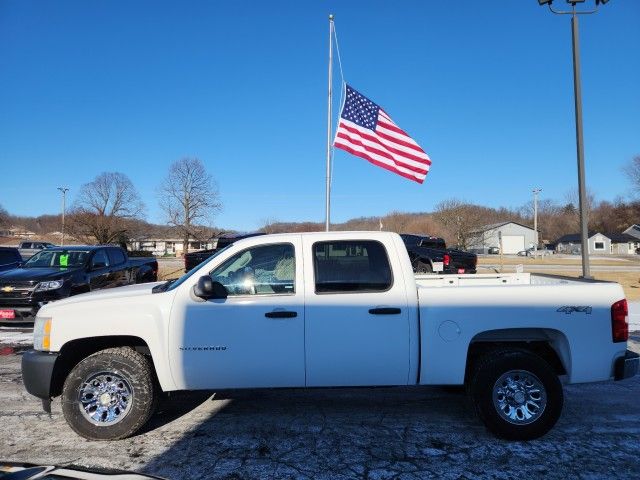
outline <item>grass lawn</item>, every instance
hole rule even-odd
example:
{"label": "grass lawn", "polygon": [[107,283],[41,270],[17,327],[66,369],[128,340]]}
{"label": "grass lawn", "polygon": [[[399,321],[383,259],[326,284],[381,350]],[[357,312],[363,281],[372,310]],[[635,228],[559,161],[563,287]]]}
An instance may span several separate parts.
{"label": "grass lawn", "polygon": [[159,281],[179,278],[181,276],[185,273],[184,270],[184,266],[181,265],[177,268],[176,265],[168,265],[160,263],[159,265],[158,278]]}

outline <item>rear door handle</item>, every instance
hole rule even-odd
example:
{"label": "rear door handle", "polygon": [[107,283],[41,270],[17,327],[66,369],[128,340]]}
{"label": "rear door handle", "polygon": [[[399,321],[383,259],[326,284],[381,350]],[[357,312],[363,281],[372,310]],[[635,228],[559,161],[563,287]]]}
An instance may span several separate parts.
{"label": "rear door handle", "polygon": [[297,317],[297,312],[293,311],[273,311],[265,313],[265,317],[270,318],[292,318]]}
{"label": "rear door handle", "polygon": [[369,313],[375,315],[394,315],[402,313],[400,308],[392,307],[377,307],[375,308],[369,309]]}

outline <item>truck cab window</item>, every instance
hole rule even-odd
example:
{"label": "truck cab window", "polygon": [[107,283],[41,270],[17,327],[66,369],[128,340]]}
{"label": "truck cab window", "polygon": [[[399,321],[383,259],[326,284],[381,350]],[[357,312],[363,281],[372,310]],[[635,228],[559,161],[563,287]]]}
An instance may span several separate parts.
{"label": "truck cab window", "polygon": [[92,269],[104,268],[109,266],[109,262],[106,253],[104,249],[100,249],[95,253],[93,258],[91,262]]}
{"label": "truck cab window", "polygon": [[221,283],[227,288],[229,296],[246,295],[260,295],[291,294],[295,293],[295,259],[294,248],[292,244],[273,244],[253,247],[242,251],[233,256],[215,269],[210,274],[213,280]]}
{"label": "truck cab window", "polygon": [[391,269],[385,248],[380,242],[367,240],[360,241],[344,241],[318,242],[313,245],[315,288],[316,293],[345,293],[383,291],[388,290],[393,284]]}

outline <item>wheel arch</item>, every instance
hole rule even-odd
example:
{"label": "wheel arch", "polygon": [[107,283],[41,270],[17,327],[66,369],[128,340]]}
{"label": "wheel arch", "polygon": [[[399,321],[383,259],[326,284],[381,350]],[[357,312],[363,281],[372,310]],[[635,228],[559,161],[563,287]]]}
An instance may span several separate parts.
{"label": "wheel arch", "polygon": [[110,348],[125,347],[129,347],[144,355],[149,361],[157,384],[158,382],[154,362],[148,344],[141,338],[136,336],[126,335],[112,336],[88,337],[70,340],[61,347],[58,358],[55,363],[50,388],[50,396],[55,397],[60,395],[66,378],[70,371],[81,361],[96,352]]}
{"label": "wheel arch", "polygon": [[535,354],[541,357],[551,365],[557,375],[571,375],[571,352],[569,342],[566,336],[560,330],[545,328],[509,328],[485,331],[477,334],[471,339],[467,353],[467,358],[465,372],[465,382],[473,370],[473,366],[478,359],[492,351],[509,349],[524,350]]}

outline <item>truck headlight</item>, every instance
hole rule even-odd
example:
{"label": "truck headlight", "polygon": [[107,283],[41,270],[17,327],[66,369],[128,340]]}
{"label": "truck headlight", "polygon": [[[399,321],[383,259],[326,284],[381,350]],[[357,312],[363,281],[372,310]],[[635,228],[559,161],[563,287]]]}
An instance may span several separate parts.
{"label": "truck headlight", "polygon": [[46,281],[38,283],[35,288],[35,291],[45,291],[54,290],[62,287],[65,281],[61,280],[55,280],[53,281]]}
{"label": "truck headlight", "polygon": [[48,317],[42,317],[36,316],[34,327],[34,350],[47,351],[50,349],[50,339],[52,318]]}

